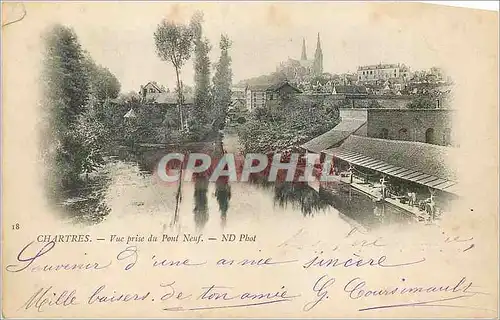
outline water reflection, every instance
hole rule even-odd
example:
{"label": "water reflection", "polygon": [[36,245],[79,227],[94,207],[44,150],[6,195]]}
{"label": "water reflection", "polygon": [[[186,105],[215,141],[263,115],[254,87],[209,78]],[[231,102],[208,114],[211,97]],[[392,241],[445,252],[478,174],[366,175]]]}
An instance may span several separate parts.
{"label": "water reflection", "polygon": [[249,183],[260,187],[268,191],[274,193],[274,204],[285,209],[289,204],[300,209],[301,213],[305,216],[314,215],[315,212],[325,209],[330,206],[327,199],[322,196],[319,192],[312,188],[306,182],[270,182],[264,177],[260,177],[253,175],[255,176],[250,176]]}
{"label": "water reflection", "polygon": [[[305,183],[295,182],[269,182],[265,177],[251,176],[249,183],[237,182],[240,184],[232,189],[226,178],[221,178],[214,182],[210,182],[207,175],[194,175],[194,182],[182,182],[182,186],[166,186],[166,193],[158,192],[151,176],[151,169],[145,172],[141,170],[141,174],[145,176],[144,185],[137,186],[131,182],[126,198],[113,202],[113,197],[119,196],[123,191],[112,192],[112,197],[107,199],[111,203],[123,203],[133,198],[142,199],[140,209],[133,201],[131,212],[145,211],[150,212],[158,212],[157,204],[166,200],[158,198],[167,196],[167,201],[174,204],[179,196],[179,204],[160,212],[165,212],[172,225],[181,227],[181,216],[189,217],[190,224],[194,222],[194,226],[199,233],[206,227],[210,217],[210,210],[219,210],[218,214],[212,213],[212,217],[218,220],[222,229],[226,227],[229,217],[237,219],[243,215],[251,215],[261,212],[272,213],[273,207],[284,208],[290,207],[290,214],[300,214],[304,216],[313,216],[319,211],[329,212],[332,207],[340,212],[341,216],[349,218],[370,229],[389,223],[405,223],[411,219],[404,212],[390,205],[376,203],[368,196],[351,188],[347,185],[338,184],[326,190],[322,188],[318,192]],[[111,211],[106,200],[107,190],[116,188],[136,174],[138,168],[149,168],[139,161],[135,163],[119,161],[109,164],[109,167],[117,166],[123,169],[112,170],[111,178],[106,170],[93,178],[86,187],[75,191],[69,198],[65,207],[70,213],[70,217],[77,222],[97,223],[102,221]],[[270,206],[262,203],[249,203],[245,192],[249,192],[262,199],[268,199]],[[208,191],[211,190],[213,197],[209,197]],[[193,196],[183,194],[189,192]]]}
{"label": "water reflection", "polygon": [[215,184],[216,188],[215,195],[219,206],[221,225],[222,229],[226,226],[227,220],[227,213],[229,208],[229,204],[231,197],[231,187],[229,183],[227,178],[219,178]]}
{"label": "water reflection", "polygon": [[209,182],[208,178],[203,175],[199,175],[195,177],[194,194],[194,207],[193,211],[194,215],[194,221],[197,228],[198,232],[202,230],[208,221],[209,217],[208,206],[208,199],[207,194],[208,192]]}
{"label": "water reflection", "polygon": [[100,223],[111,211],[105,200],[106,191],[111,182],[108,172],[104,171],[100,173],[86,178],[78,185],[74,188],[67,191],[65,195],[65,200],[60,205],[67,217],[78,223],[87,224],[93,224]]}
{"label": "water reflection", "polygon": [[286,207],[288,203],[299,206],[301,211],[304,216],[311,215],[316,212],[329,206],[327,202],[320,196],[319,192],[307,185],[307,183],[297,183],[286,182],[282,183],[277,183],[274,187],[274,199],[275,203],[282,207]]}
{"label": "water reflection", "polygon": [[327,202],[346,216],[368,228],[374,228],[386,224],[394,223],[398,224],[403,223],[410,223],[411,219],[404,211],[389,204],[376,202],[369,196],[352,188],[348,184],[340,183],[334,183],[320,189],[321,198],[326,199]]}

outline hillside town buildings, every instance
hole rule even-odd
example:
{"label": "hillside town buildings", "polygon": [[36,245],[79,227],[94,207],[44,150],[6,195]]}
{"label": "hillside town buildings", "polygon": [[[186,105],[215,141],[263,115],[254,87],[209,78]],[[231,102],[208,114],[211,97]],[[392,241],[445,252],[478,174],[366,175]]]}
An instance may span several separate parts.
{"label": "hillside town buildings", "polygon": [[357,72],[358,80],[362,82],[383,81],[390,79],[400,79],[405,80],[409,79],[410,75],[410,68],[403,64],[381,64],[371,65],[359,66]]}

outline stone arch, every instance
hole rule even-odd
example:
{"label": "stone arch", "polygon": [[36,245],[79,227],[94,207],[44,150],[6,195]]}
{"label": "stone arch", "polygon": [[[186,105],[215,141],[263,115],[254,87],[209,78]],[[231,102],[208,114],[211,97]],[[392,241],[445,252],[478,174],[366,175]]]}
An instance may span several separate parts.
{"label": "stone arch", "polygon": [[403,140],[409,140],[409,133],[408,129],[404,128],[401,128],[398,132],[398,139]]}
{"label": "stone arch", "polygon": [[389,133],[388,129],[387,128],[383,128],[381,129],[380,138],[384,139],[388,139]]}
{"label": "stone arch", "polygon": [[435,142],[435,138],[434,129],[432,128],[428,128],[425,133],[425,142],[427,143],[434,144]]}

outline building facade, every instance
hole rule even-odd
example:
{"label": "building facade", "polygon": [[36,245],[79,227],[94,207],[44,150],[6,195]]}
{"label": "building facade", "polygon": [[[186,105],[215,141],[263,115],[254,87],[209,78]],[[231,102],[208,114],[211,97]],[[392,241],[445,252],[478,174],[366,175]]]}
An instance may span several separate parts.
{"label": "building facade", "polygon": [[356,134],[374,138],[420,142],[444,146],[450,146],[455,145],[452,129],[452,123],[454,114],[454,110],[438,109],[341,109],[340,114],[341,118],[348,118],[361,119],[367,122],[365,124]]}
{"label": "building facade", "polygon": [[295,87],[285,81],[276,84],[272,84],[248,86],[246,90],[246,105],[249,112],[253,111],[257,108],[265,107],[271,103],[276,103],[283,99],[289,99],[294,95],[302,92]]}
{"label": "building facade", "polygon": [[362,66],[358,67],[357,76],[358,74],[358,81],[367,82],[378,81],[382,80],[395,79],[409,79],[410,75],[410,68],[402,64],[379,64],[377,65],[370,65]]}
{"label": "building facade", "polygon": [[150,81],[145,85],[141,86],[140,90],[141,98],[145,101],[150,101],[155,99],[161,94],[167,92],[165,88],[154,81]]}
{"label": "building facade", "polygon": [[[457,149],[450,146],[451,123],[453,116],[453,110],[422,109],[418,110],[398,109],[387,110],[381,109],[340,109],[340,123],[331,130],[303,144],[302,148],[308,153],[320,154],[321,169],[327,156],[334,158],[331,168],[335,176],[333,181],[319,182],[319,192],[326,192],[334,197],[339,194],[339,184],[346,185],[367,195],[374,201],[383,206],[387,205],[405,211],[418,221],[433,221],[440,218],[443,212],[449,212],[451,201],[462,194],[457,171],[450,161],[458,156]],[[322,173],[319,168],[318,176]]]}
{"label": "building facade", "polygon": [[245,94],[246,106],[249,112],[253,111],[254,109],[264,107],[266,103],[266,91],[269,86],[270,85],[254,85],[252,86],[248,86],[245,91]]}

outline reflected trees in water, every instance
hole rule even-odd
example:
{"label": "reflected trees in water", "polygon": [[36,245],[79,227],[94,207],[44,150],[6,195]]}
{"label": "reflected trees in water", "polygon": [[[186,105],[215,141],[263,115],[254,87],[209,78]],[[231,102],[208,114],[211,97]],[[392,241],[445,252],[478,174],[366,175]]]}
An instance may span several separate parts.
{"label": "reflected trees in water", "polygon": [[301,211],[304,216],[309,216],[320,210],[327,208],[329,205],[320,195],[317,191],[312,188],[305,183],[299,183],[285,182],[283,183],[276,183],[274,189],[274,202],[281,207],[286,207],[287,203],[300,207]]}
{"label": "reflected trees in water", "polygon": [[77,188],[69,189],[64,195],[66,199],[62,204],[65,213],[76,223],[91,224],[96,224],[101,222],[111,211],[111,210],[106,203],[106,193],[111,182],[111,180],[107,172],[102,171],[98,174],[96,174],[89,178]]}
{"label": "reflected trees in water", "polygon": [[305,182],[269,182],[265,177],[253,176],[251,174],[249,181],[252,184],[262,188],[274,191],[274,204],[284,208],[289,204],[290,204],[299,208],[304,216],[308,216],[312,215],[316,212],[325,209],[330,206],[327,199],[323,198],[318,191],[312,188]]}
{"label": "reflected trees in water", "polygon": [[229,208],[229,204],[231,197],[231,187],[229,183],[227,178],[219,178],[216,182],[216,189],[215,194],[219,207],[221,222],[221,226],[224,228],[226,225],[227,212]]}
{"label": "reflected trees in water", "polygon": [[203,175],[195,175],[194,198],[194,207],[193,211],[195,224],[198,231],[202,230],[208,221],[209,217],[208,208],[208,201],[207,192],[208,194],[209,181],[207,177]]}

